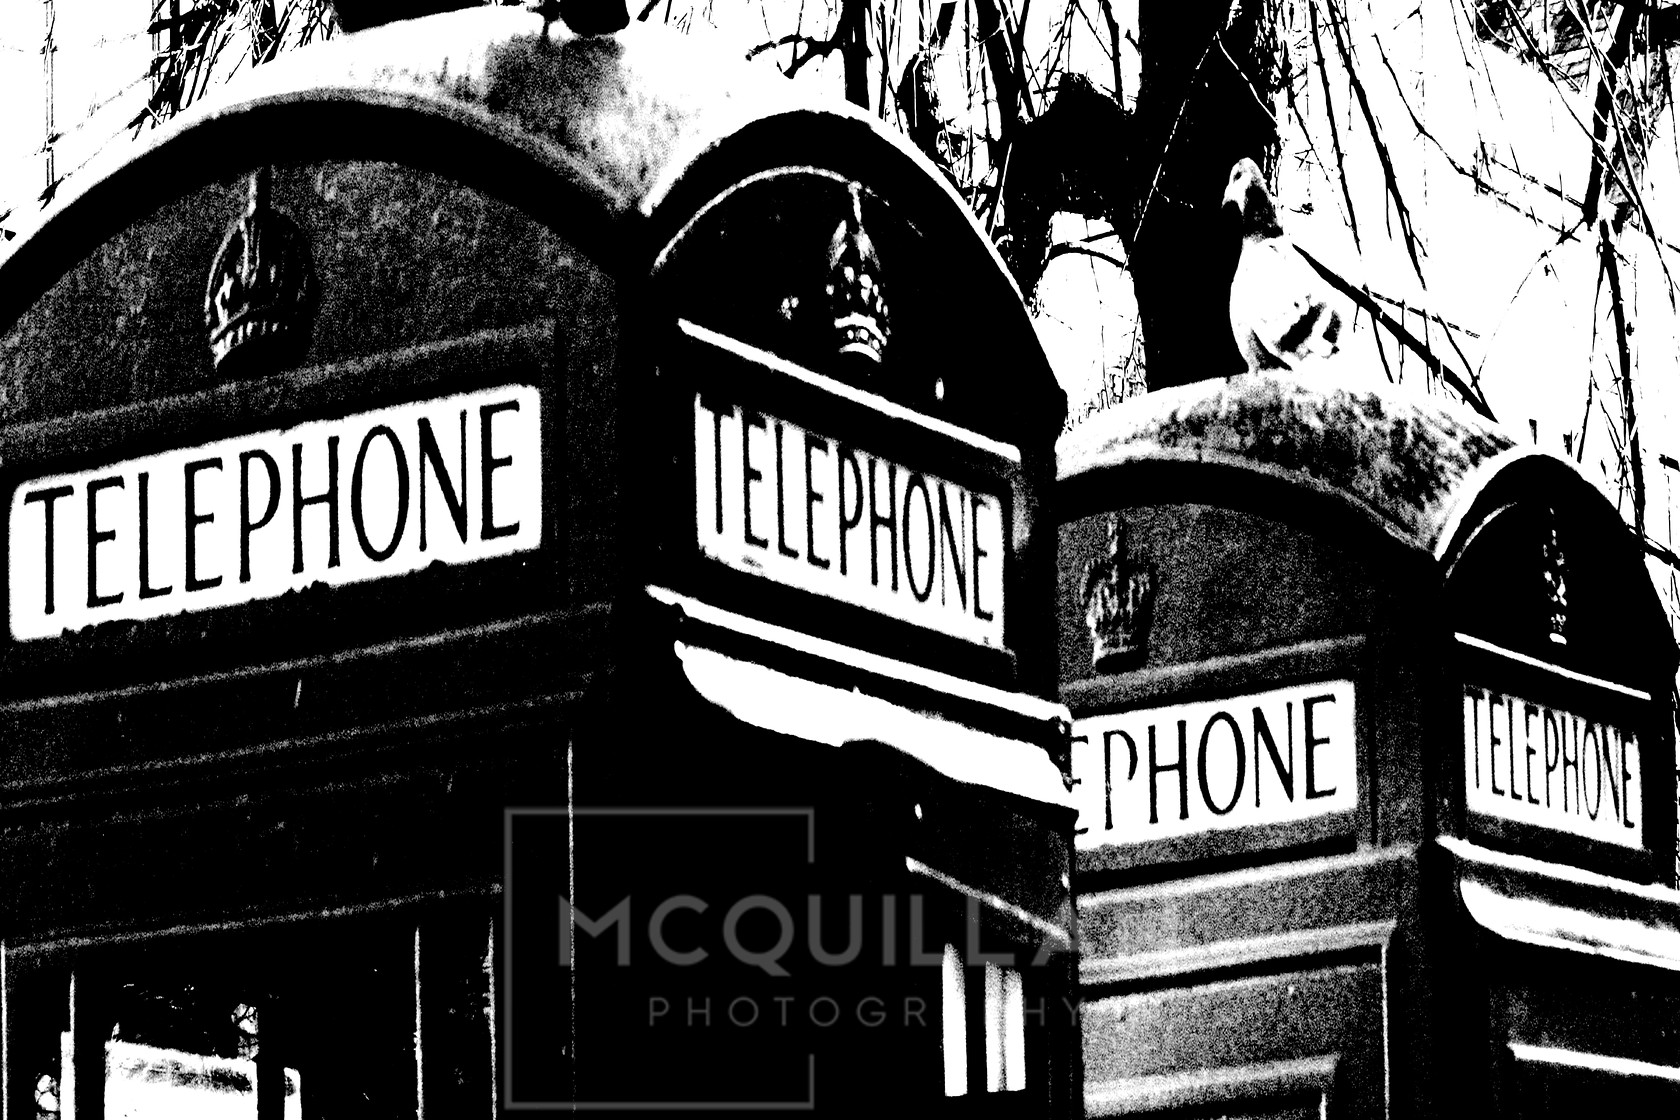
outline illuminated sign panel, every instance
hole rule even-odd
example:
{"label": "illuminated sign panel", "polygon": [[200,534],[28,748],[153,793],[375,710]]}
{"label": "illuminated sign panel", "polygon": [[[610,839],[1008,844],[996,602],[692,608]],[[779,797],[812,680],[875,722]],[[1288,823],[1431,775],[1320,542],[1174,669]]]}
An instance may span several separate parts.
{"label": "illuminated sign panel", "polygon": [[267,599],[317,583],[337,585],[401,575],[437,562],[459,564],[535,549],[541,542],[540,398],[535,387],[515,385],[407,404],[169,451],[75,473],[32,479],[13,491],[9,515],[9,619],[14,639],[37,639],[112,620],[140,620]]}
{"label": "illuminated sign panel", "polygon": [[1222,699],[1093,716],[1074,721],[1072,763],[1079,814],[1074,833],[1079,849],[1147,842],[1212,831],[1299,821],[1354,809],[1358,799],[1354,685],[1348,679],[1299,685]]}
{"label": "illuminated sign panel", "polygon": [[1467,807],[1473,812],[1636,849],[1643,848],[1643,815],[1639,744],[1633,732],[1609,723],[1590,720],[1563,709],[1499,691],[1466,684],[1463,691],[1464,766]]}
{"label": "illuminated sign panel", "polygon": [[767,413],[696,394],[694,406],[696,526],[701,553],[733,569],[872,610],[894,618],[992,648],[1003,648],[1004,513],[1000,497],[901,465],[858,446],[815,432]]}

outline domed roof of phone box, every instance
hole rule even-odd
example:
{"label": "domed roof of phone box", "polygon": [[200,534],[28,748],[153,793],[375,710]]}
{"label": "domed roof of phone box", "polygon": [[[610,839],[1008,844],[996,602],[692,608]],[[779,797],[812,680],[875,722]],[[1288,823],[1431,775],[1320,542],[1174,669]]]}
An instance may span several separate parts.
{"label": "domed roof of phone box", "polygon": [[[1372,380],[1356,383],[1270,372],[1215,379],[1144,394],[1093,416],[1061,438],[1058,447],[1058,502],[1063,519],[1091,510],[1176,502],[1242,505],[1377,552],[1383,539],[1399,546],[1390,558],[1415,557],[1432,573],[1425,581],[1450,592],[1444,601],[1427,591],[1430,603],[1476,615],[1481,599],[1504,599],[1543,558],[1526,535],[1483,531],[1515,510],[1560,528],[1572,555],[1571,609],[1594,631],[1596,640],[1571,646],[1569,659],[1615,666],[1600,672],[1666,691],[1676,656],[1668,621],[1646,567],[1645,551],[1616,507],[1572,461],[1525,442],[1464,406]],[[1475,629],[1485,623],[1444,616],[1434,620],[1450,628]],[[1362,525],[1369,531],[1349,536],[1348,527]]]}
{"label": "domed roof of phone box", "polygon": [[1179,476],[1193,464],[1278,484],[1330,500],[1402,544],[1449,567],[1492,501],[1536,500],[1560,504],[1593,523],[1601,543],[1640,573],[1639,584],[1647,585],[1639,550],[1619,513],[1572,461],[1517,440],[1510,432],[1461,405],[1380,383],[1349,384],[1268,372],[1209,380],[1145,394],[1096,415],[1064,436],[1058,445],[1058,478],[1063,487],[1085,485],[1099,476],[1113,485],[1148,474],[1156,478]]}

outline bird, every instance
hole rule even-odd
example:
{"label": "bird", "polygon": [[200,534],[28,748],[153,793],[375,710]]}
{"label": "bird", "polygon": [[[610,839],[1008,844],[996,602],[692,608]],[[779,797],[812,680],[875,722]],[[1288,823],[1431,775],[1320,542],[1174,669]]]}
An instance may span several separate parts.
{"label": "bird", "polygon": [[630,19],[626,0],[539,0],[536,6],[546,19],[552,20],[556,16],[576,35],[601,35],[614,34],[628,26]]}
{"label": "bird", "polygon": [[1232,167],[1221,207],[1227,212],[1234,211],[1243,241],[1230,292],[1231,330],[1250,372],[1284,370],[1311,372],[1339,352],[1345,318],[1330,297],[1323,281],[1297,249],[1278,221],[1274,202],[1253,159],[1243,158]]}

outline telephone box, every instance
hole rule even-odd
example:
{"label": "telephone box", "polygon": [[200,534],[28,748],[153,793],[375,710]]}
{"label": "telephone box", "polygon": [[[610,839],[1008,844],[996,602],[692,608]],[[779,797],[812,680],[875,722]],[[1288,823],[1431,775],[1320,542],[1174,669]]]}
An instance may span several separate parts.
{"label": "telephone box", "polygon": [[1399,1116],[1564,1115],[1594,1104],[1667,1104],[1680,1097],[1680,895],[1674,891],[1673,643],[1638,548],[1617,512],[1573,466],[1436,401],[1279,375],[1247,375],[1144,396],[1078,428],[1059,449],[1061,695],[1072,711],[1086,1108],[1089,1115]]}
{"label": "telephone box", "polygon": [[73,194],[0,263],[0,488],[6,508],[6,632],[0,640],[0,1027],[4,1115],[484,1116],[503,1112],[928,1109],[940,1114],[1066,1116],[1079,1107],[1066,710],[1055,697],[1053,446],[1066,404],[993,247],[937,171],[877,122],[659,26],[583,38],[531,11],[483,6],[371,28],[282,57],[72,182]]}

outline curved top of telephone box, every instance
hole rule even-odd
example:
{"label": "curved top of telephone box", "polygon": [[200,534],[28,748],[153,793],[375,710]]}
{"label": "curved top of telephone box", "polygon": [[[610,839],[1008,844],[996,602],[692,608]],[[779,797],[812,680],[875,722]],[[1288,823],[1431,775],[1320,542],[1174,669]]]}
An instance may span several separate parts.
{"label": "curved top of telephone box", "polygon": [[1502,428],[1464,409],[1389,387],[1348,386],[1281,374],[1249,374],[1155,392],[1099,415],[1064,438],[1058,449],[1058,477],[1070,506],[1097,508],[1104,492],[1155,493],[1193,478],[1207,480],[1193,489],[1230,498],[1250,491],[1272,496],[1376,530],[1407,554],[1432,561],[1442,579],[1451,577],[1492,515],[1513,503],[1540,501],[1583,521],[1614,572],[1623,637],[1650,655],[1674,656],[1659,602],[1644,567],[1641,553],[1619,514],[1572,461],[1519,442]]}
{"label": "curved top of telephone box", "polygon": [[1332,499],[1410,548],[1444,561],[1470,499],[1498,474],[1518,463],[1552,463],[1567,487],[1584,480],[1568,462],[1519,444],[1507,432],[1475,415],[1391,390],[1347,386],[1278,374],[1258,374],[1206,381],[1151,393],[1098,416],[1069,435],[1058,450],[1058,475],[1063,482],[1094,476],[1093,472],[1188,464],[1286,484]]}
{"label": "curved top of telephone box", "polygon": [[988,238],[938,170],[902,138],[847,102],[749,66],[701,36],[638,22],[613,35],[573,35],[563,25],[522,9],[477,7],[372,27],[301,49],[251,71],[134,144],[113,146],[69,181],[57,201],[24,230],[0,265],[0,323],[9,327],[63,274],[108,238],[194,188],[243,175],[257,166],[374,159],[435,173],[504,201],[559,232],[619,284],[622,304],[634,302],[633,285],[663,267],[674,242],[732,187],[792,171],[860,185],[913,232],[916,249],[892,260],[904,359],[938,354],[947,417],[1006,441],[1048,446],[1066,405],[1032,330],[1020,293]]}

